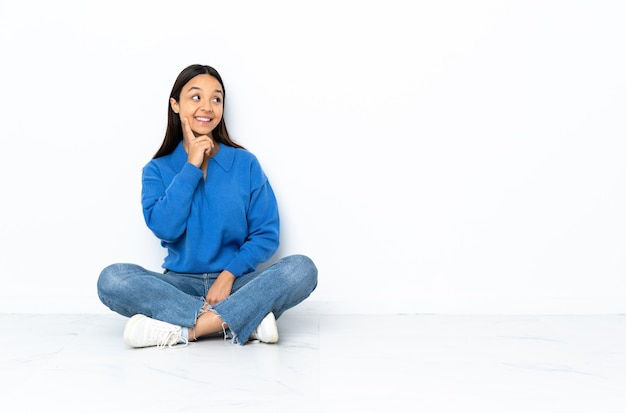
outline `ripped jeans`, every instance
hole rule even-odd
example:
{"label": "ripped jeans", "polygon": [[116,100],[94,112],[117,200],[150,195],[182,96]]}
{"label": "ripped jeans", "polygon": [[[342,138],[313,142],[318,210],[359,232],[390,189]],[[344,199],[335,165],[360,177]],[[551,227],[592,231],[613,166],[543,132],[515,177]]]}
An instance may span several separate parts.
{"label": "ripped jeans", "polygon": [[[203,306],[209,289],[220,273],[189,274],[167,271],[160,273],[147,270],[135,264],[120,263],[108,266],[102,271],[97,283],[98,295],[103,304],[115,312],[127,317],[140,314],[176,325],[189,328],[194,326]],[[219,315],[227,325],[233,342],[244,346],[253,331],[269,312],[273,312],[277,319],[287,310],[300,303],[312,293],[317,285],[317,268],[310,258],[303,255],[292,255],[281,259],[269,267],[245,274],[235,279],[230,296],[214,305],[211,310]]]}

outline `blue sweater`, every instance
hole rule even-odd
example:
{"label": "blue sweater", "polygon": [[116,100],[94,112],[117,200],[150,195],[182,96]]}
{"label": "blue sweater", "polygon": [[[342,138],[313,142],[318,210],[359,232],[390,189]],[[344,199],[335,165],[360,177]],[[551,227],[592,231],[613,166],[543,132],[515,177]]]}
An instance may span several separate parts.
{"label": "blue sweater", "polygon": [[248,151],[221,144],[218,153],[209,160],[205,181],[201,169],[187,162],[187,154],[181,142],[171,154],[152,160],[144,167],[142,177],[142,205],[145,222],[168,252],[163,264],[163,268],[182,273],[216,273],[226,269],[237,277],[254,270],[260,264],[270,259],[279,247],[279,217],[277,203],[273,190],[256,157]]}

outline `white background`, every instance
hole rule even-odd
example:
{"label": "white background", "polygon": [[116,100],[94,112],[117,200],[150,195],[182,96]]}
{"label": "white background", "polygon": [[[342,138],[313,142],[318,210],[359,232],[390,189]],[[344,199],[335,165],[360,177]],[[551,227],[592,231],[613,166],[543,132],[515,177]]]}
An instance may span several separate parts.
{"label": "white background", "polygon": [[159,147],[164,133],[169,92],[177,74],[192,62],[213,65],[222,74],[227,92],[226,117],[232,136],[258,156],[279,197],[282,219],[282,254],[307,253],[319,267],[319,287],[303,306],[313,311],[423,313],[626,313],[626,140],[626,52],[626,7],[622,1],[314,1],[22,1],[0,0],[0,110],[1,122],[0,312],[108,312],[95,295],[99,270],[112,262],[134,262],[159,271],[164,252],[144,224],[139,200],[141,169]]}

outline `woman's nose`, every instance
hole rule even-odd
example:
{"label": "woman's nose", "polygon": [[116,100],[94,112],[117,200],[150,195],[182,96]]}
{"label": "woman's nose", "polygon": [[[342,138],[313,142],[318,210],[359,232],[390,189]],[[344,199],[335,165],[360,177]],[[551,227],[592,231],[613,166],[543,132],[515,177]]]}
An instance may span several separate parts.
{"label": "woman's nose", "polygon": [[208,112],[212,112],[213,110],[212,103],[209,101],[210,102],[204,101],[201,107],[204,110]]}

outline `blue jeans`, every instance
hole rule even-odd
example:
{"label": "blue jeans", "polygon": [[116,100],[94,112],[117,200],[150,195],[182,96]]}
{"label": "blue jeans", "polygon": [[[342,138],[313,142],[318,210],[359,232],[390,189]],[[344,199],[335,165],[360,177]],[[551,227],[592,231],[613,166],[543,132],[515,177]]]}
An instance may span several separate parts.
{"label": "blue jeans", "polygon": [[[189,328],[194,326],[204,304],[207,292],[220,273],[189,274],[167,271],[160,273],[147,270],[135,264],[118,263],[108,266],[102,271],[97,283],[97,289],[100,301],[112,310],[126,317],[130,317],[136,314],[143,314],[154,319]],[[317,267],[308,257],[301,255],[293,255],[281,259],[267,268],[249,273],[236,278],[230,296],[211,307],[228,326],[233,342],[243,345],[265,316],[272,311],[277,319],[284,311],[297,305],[310,295],[317,286]]]}

